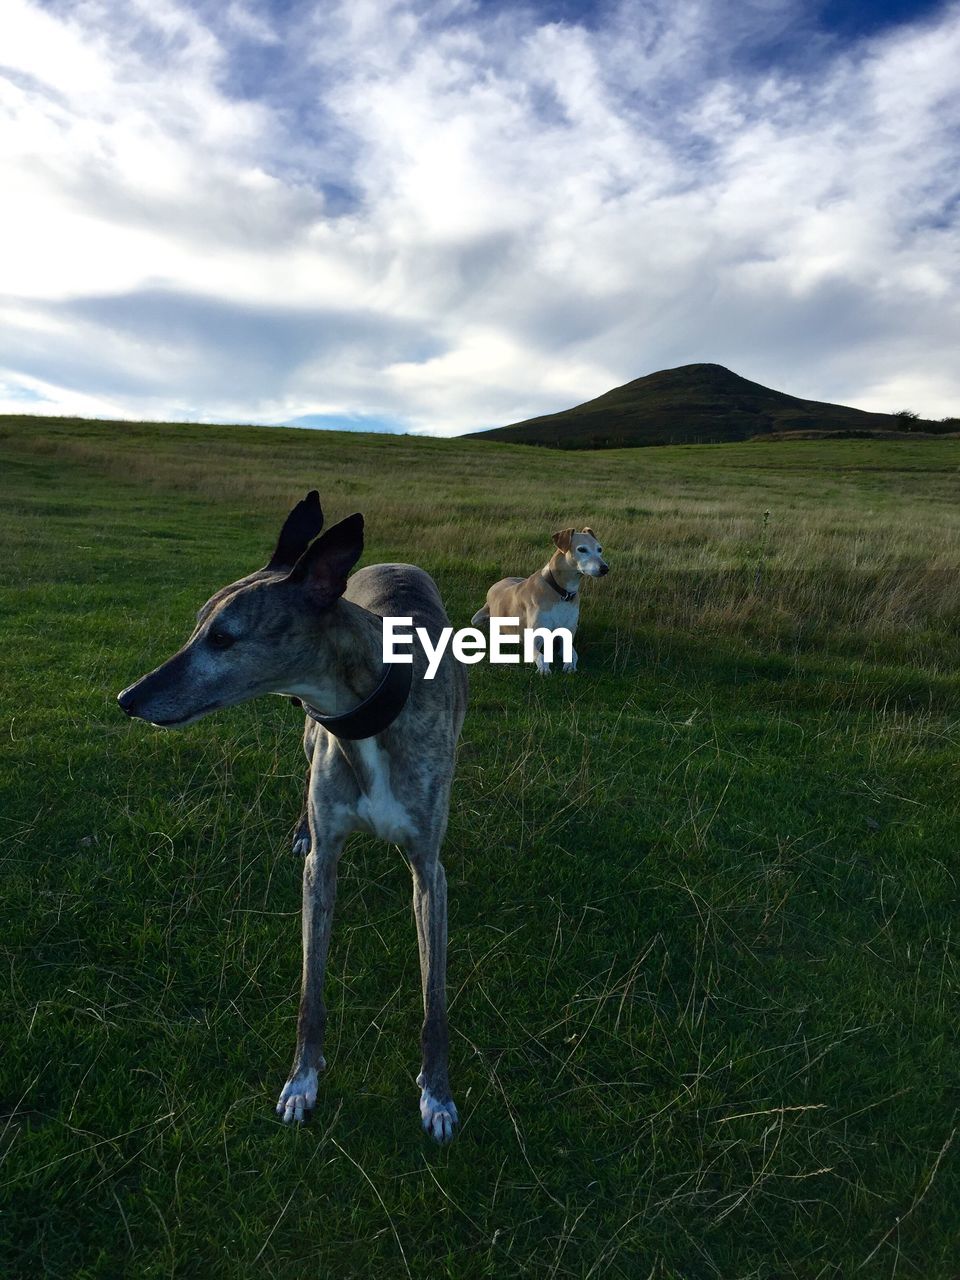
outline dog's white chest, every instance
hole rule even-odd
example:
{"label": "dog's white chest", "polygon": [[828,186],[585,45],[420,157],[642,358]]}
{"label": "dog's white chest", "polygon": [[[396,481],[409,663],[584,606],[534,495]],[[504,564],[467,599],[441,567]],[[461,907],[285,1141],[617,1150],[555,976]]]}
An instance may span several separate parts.
{"label": "dog's white chest", "polygon": [[579,614],[579,598],[572,601],[564,601],[558,600],[547,609],[539,610],[535,624],[554,630],[561,627],[569,630],[572,635],[576,631]]}
{"label": "dog's white chest", "polygon": [[364,828],[385,841],[400,842],[413,832],[414,826],[407,810],[392,790],[388,755],[379,748],[374,740],[368,739],[357,743],[364,767],[364,788],[357,802],[357,819]]}

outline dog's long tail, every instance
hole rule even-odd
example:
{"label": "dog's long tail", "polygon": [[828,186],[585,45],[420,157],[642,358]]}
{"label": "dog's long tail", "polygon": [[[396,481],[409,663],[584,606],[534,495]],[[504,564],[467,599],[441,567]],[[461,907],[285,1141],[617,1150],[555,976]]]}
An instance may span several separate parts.
{"label": "dog's long tail", "polygon": [[490,616],[489,606],[486,603],[473,617],[471,621],[472,625],[477,626],[489,620]]}

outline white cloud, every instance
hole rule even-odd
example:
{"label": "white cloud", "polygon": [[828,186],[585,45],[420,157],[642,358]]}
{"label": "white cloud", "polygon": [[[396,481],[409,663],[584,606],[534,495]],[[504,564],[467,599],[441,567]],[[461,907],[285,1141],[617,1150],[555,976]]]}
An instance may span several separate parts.
{"label": "white cloud", "polygon": [[110,400],[63,388],[33,377],[0,369],[0,413],[5,414],[43,413],[48,415],[115,418],[121,416],[119,406]]}
{"label": "white cloud", "polygon": [[271,23],[263,16],[235,0],[230,0],[225,13],[226,21],[231,28],[244,38],[265,45],[276,45],[281,43],[280,39]]}
{"label": "white cloud", "polygon": [[[797,394],[935,415],[959,412],[960,156],[960,10],[950,6],[929,22],[844,46],[811,29],[802,6],[699,0],[623,3],[595,28],[541,20],[530,10],[355,1],[282,20],[249,0],[209,9],[153,0],[115,7],[103,0],[53,9],[25,0],[7,0],[0,75],[0,342],[13,377],[66,405],[85,398],[116,414],[270,420],[333,412],[393,417],[414,429],[448,433],[558,409],[658,367],[707,359]],[[766,41],[788,50],[775,63],[758,55]]]}

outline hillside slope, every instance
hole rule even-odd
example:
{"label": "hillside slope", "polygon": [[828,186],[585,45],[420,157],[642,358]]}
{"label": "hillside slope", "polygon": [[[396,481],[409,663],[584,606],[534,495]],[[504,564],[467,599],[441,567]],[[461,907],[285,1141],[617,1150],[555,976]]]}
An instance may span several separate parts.
{"label": "hillside slope", "polygon": [[[477,433],[479,438],[573,449],[589,449],[679,443],[709,443],[743,440],[776,432],[795,431],[869,432],[903,430],[903,419],[891,414],[871,413],[849,407],[801,399],[754,383],[717,364],[698,363],[660,371],[637,379],[568,410]],[[923,429],[930,430],[935,424],[923,424]]]}

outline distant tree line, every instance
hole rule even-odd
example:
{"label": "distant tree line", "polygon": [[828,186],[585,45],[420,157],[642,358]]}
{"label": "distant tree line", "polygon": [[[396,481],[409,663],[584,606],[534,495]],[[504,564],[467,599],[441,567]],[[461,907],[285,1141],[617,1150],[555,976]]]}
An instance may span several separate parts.
{"label": "distant tree line", "polygon": [[936,421],[922,419],[918,413],[906,408],[895,411],[892,416],[899,419],[905,431],[916,431],[920,430],[938,432],[960,430],[960,417],[946,416]]}

